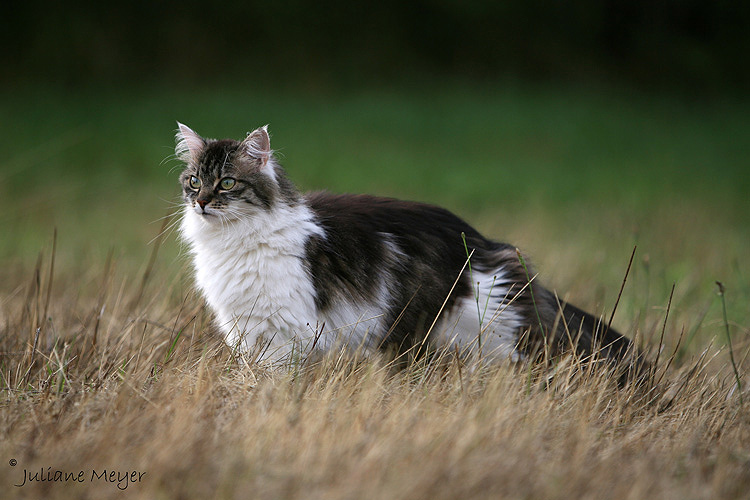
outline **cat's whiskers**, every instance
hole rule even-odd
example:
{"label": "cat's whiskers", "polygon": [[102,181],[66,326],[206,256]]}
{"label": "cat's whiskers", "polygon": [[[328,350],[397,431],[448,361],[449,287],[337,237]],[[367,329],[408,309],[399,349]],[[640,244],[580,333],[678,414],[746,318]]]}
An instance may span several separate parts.
{"label": "cat's whiskers", "polygon": [[182,208],[185,206],[185,202],[181,198],[172,200],[169,200],[162,198],[159,199],[166,204],[171,208]]}
{"label": "cat's whiskers", "polygon": [[223,210],[217,210],[217,214],[222,225],[225,229],[232,221],[229,217],[226,210],[222,209]]}
{"label": "cat's whiskers", "polygon": [[181,218],[177,216],[182,213],[184,207],[180,206],[178,209],[166,215],[159,218],[151,222],[154,223],[162,221],[167,220],[168,222],[162,230],[152,239],[147,244],[150,245],[161,238],[167,235],[171,235],[174,230],[180,224]]}
{"label": "cat's whiskers", "polygon": [[214,208],[211,213],[216,215],[221,223],[225,228],[235,221],[241,218],[241,213],[232,207],[227,205],[220,208]]}
{"label": "cat's whiskers", "polygon": [[152,224],[156,223],[169,218],[173,217],[179,213],[184,208],[184,203],[180,203],[168,202],[165,200],[163,200],[171,206],[167,207],[174,210],[150,222]]}

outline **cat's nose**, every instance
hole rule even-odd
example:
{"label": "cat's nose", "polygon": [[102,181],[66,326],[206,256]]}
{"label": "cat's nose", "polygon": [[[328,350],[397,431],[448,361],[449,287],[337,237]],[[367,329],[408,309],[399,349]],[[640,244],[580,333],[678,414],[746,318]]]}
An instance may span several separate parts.
{"label": "cat's nose", "polygon": [[196,202],[200,207],[201,209],[205,209],[205,206],[211,201],[207,199],[198,198],[196,201]]}

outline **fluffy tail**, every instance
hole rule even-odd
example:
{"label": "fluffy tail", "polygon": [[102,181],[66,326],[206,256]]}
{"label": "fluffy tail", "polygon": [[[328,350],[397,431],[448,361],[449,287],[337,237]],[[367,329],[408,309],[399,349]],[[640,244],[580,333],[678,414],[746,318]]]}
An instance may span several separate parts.
{"label": "fluffy tail", "polygon": [[648,365],[644,357],[632,340],[611,328],[602,320],[570,304],[565,303],[562,307],[562,319],[565,323],[558,326],[557,336],[558,341],[569,346],[571,341],[577,353],[588,356],[595,355],[614,362],[623,369],[624,378],[640,378],[648,373]]}

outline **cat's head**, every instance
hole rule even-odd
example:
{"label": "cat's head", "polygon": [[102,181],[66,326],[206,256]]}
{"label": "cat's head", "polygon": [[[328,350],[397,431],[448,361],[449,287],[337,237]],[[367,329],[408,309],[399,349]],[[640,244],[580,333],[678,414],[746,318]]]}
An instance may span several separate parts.
{"label": "cat's head", "polygon": [[252,216],[260,211],[270,211],[279,203],[294,203],[297,199],[297,192],[273,157],[267,126],[254,130],[243,141],[205,139],[185,125],[179,123],[176,138],[176,156],[187,165],[180,178],[183,189],[183,199],[188,209],[202,216],[207,220],[229,221]]}

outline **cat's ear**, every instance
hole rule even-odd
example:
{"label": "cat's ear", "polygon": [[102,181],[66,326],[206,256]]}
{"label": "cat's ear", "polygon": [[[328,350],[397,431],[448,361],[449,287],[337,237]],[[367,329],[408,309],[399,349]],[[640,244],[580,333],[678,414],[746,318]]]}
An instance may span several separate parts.
{"label": "cat's ear", "polygon": [[272,151],[270,147],[270,139],[267,128],[268,128],[268,124],[250,133],[242,143],[245,153],[252,158],[258,160],[260,164],[260,169],[263,169],[268,163],[272,155]]}
{"label": "cat's ear", "polygon": [[195,132],[184,124],[177,122],[178,126],[178,130],[175,137],[176,141],[176,145],[175,152],[177,157],[185,163],[196,160],[198,159],[206,144],[205,140]]}

